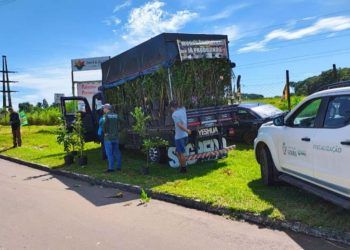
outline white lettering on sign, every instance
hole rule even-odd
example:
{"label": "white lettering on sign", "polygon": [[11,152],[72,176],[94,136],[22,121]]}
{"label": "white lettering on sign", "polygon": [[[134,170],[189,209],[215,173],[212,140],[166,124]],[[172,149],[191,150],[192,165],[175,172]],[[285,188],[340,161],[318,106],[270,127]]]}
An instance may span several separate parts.
{"label": "white lettering on sign", "polygon": [[[204,153],[214,151],[219,149],[219,143],[217,139],[212,139],[210,140],[202,141],[198,143],[198,153]],[[175,168],[179,167],[179,163],[178,159],[176,155],[176,148],[174,147],[169,147],[168,150],[169,166]],[[195,149],[193,144],[189,143],[186,147],[186,156],[193,155],[195,154]],[[227,147],[227,143],[225,138],[222,138],[222,143],[224,148]],[[194,164],[198,161],[196,160],[190,160],[192,161],[187,161],[187,164],[190,165]],[[217,156],[215,156],[216,160]],[[215,158],[210,158],[213,159]]]}
{"label": "white lettering on sign", "polygon": [[201,136],[206,136],[213,135],[217,133],[218,133],[218,128],[216,127],[210,127],[212,128],[208,128],[200,129],[198,132],[198,134]]}

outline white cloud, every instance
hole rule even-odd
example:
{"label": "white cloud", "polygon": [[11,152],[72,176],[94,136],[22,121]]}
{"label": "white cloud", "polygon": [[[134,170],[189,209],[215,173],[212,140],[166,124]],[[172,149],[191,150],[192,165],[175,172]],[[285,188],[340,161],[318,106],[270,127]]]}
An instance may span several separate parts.
{"label": "white cloud", "polygon": [[122,22],[120,18],[113,16],[112,16],[108,18],[104,20],[103,19],[103,23],[104,23],[108,26],[116,26],[120,24]]}
{"label": "white cloud", "polygon": [[158,1],[152,1],[154,2],[149,2],[142,6],[141,7],[132,9],[129,16],[128,21],[125,26],[126,33],[121,37],[125,40],[132,44],[136,44],[141,42],[151,37],[163,32],[175,32],[181,29],[184,25],[198,16],[197,13],[186,10],[177,11],[174,15],[162,9],[166,3]]}
{"label": "white cloud", "polygon": [[211,16],[205,17],[204,16],[203,20],[208,21],[214,21],[224,19],[226,19],[232,16],[233,13],[237,11],[248,7],[252,5],[249,3],[240,3],[242,4],[231,5],[224,8],[223,11],[222,11]]}
{"label": "white cloud", "polygon": [[[67,94],[71,93],[71,88],[70,67],[55,68],[49,68],[35,68],[29,69],[16,75],[16,80],[20,81],[13,87],[19,90],[19,92],[15,94],[16,98],[14,99],[15,105],[19,103],[15,102],[30,102],[34,104],[40,101],[41,102],[45,97],[49,103],[53,102],[53,97],[54,93],[63,93]],[[35,94],[37,95],[27,94],[31,92],[37,93]]]}
{"label": "white cloud", "polygon": [[115,7],[113,11],[113,13],[115,13],[124,8],[131,6],[132,2],[131,0],[128,0],[124,2],[123,3],[116,6]]}
{"label": "white cloud", "polygon": [[232,42],[240,38],[240,31],[237,25],[228,25],[230,26],[222,27],[215,27],[214,31],[216,34],[220,34],[227,35],[230,42]]}
{"label": "white cloud", "polygon": [[[33,104],[40,102],[45,98],[49,103],[52,103],[54,98],[54,93],[63,93],[68,96],[72,95],[71,84],[71,71],[69,63],[67,66],[57,67],[53,67],[31,68],[24,71],[18,74],[13,78],[19,82],[12,86],[14,90],[18,90],[19,92],[12,94],[14,107],[18,108],[18,103],[23,102],[29,102]],[[83,72],[75,72],[75,81],[94,80],[101,80],[101,71],[85,71]]]}
{"label": "white cloud", "polygon": [[243,53],[255,51],[263,51],[267,50],[266,45],[267,47],[268,43],[274,40],[295,40],[310,36],[315,35],[326,32],[337,32],[345,30],[350,29],[350,17],[342,16],[335,16],[337,17],[332,17],[320,19],[311,26],[291,31],[284,29],[278,29],[274,30],[266,35],[263,40],[256,42],[252,42],[247,44],[243,47],[238,50],[239,53]]}

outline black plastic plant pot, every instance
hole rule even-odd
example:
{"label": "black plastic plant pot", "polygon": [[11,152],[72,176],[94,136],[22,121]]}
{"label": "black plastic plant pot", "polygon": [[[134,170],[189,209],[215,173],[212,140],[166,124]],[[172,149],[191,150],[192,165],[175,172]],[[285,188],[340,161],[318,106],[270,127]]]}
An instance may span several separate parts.
{"label": "black plastic plant pot", "polygon": [[77,158],[78,162],[79,165],[82,166],[87,165],[88,160],[87,157],[88,156],[82,156]]}
{"label": "black plastic plant pot", "polygon": [[143,166],[142,167],[142,174],[145,175],[149,175],[149,167]]}
{"label": "black plastic plant pot", "polygon": [[68,154],[64,156],[64,161],[65,165],[69,165],[73,164],[74,160],[74,156],[70,154]]}

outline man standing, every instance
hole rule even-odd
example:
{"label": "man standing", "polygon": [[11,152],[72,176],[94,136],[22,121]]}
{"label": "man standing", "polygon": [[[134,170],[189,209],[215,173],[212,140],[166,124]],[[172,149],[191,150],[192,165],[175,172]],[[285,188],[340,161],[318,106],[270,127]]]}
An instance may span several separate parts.
{"label": "man standing", "polygon": [[187,127],[187,118],[186,109],[183,107],[179,107],[178,102],[174,100],[170,102],[170,107],[173,113],[172,116],[175,126],[175,139],[176,153],[180,163],[180,172],[182,173],[186,173],[187,171],[186,166],[185,149],[188,142],[188,137],[191,133],[191,132]]}
{"label": "man standing", "polygon": [[114,166],[116,161],[117,163],[117,170],[120,171],[121,169],[121,154],[119,149],[118,132],[118,115],[112,112],[112,107],[110,104],[106,104],[102,106],[105,114],[104,117],[103,127],[104,141],[105,150],[107,155],[108,163],[108,168],[106,171],[107,173],[115,171]]}
{"label": "man standing", "polygon": [[10,124],[12,129],[13,139],[13,146],[14,148],[18,146],[20,148],[22,143],[21,138],[20,124],[21,125],[19,114],[16,112],[11,108],[9,108],[10,116]]}

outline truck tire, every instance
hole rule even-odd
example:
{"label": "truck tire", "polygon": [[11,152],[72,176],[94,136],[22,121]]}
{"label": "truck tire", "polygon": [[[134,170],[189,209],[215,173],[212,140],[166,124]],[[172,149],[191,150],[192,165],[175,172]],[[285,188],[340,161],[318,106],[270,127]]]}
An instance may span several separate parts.
{"label": "truck tire", "polygon": [[278,176],[279,174],[274,164],[271,154],[269,150],[266,146],[261,146],[259,150],[259,162],[261,171],[261,175],[263,183],[266,185],[270,186],[274,185],[278,183]]}
{"label": "truck tire", "polygon": [[151,162],[160,163],[166,163],[168,159],[167,152],[165,147],[157,147],[149,149],[148,154],[149,159]]}

